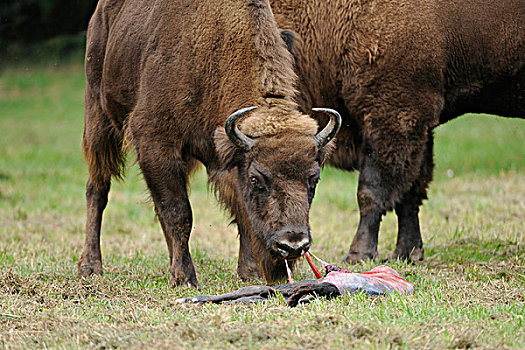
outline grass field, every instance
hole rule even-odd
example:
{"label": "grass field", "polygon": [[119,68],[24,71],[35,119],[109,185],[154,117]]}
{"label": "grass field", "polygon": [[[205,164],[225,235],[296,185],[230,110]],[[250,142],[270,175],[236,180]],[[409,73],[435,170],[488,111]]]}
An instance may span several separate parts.
{"label": "grass field", "polygon": [[[369,298],[359,295],[333,300],[319,300],[290,310],[281,299],[276,298],[263,305],[207,306],[195,307],[176,304],[174,299],[198,293],[185,288],[169,289],[167,281],[168,250],[140,174],[131,160],[126,182],[113,184],[103,224],[102,244],[105,276],[82,279],[76,278],[76,266],[84,239],[86,170],[80,146],[83,124],[83,74],[80,62],[61,66],[20,66],[3,70],[0,79],[0,348],[252,348],[275,349],[316,348],[413,349],[474,348],[525,349],[525,121],[483,116],[465,116],[437,129],[435,150],[437,166],[430,196],[420,213],[427,260],[416,265],[395,262],[391,265],[416,286],[414,295]],[[195,219],[191,247],[203,293],[223,293],[245,285],[236,276],[237,239],[235,229],[217,207],[213,195],[207,193],[204,171],[194,176],[191,198]],[[325,168],[311,213],[314,242],[311,250],[326,260],[338,263],[345,255],[357,226],[356,175]],[[390,214],[385,217],[380,234],[380,256],[385,257],[395,248],[396,218]],[[305,263],[299,263],[296,279],[312,278]],[[375,266],[372,262],[350,267],[355,271],[363,271]]]}

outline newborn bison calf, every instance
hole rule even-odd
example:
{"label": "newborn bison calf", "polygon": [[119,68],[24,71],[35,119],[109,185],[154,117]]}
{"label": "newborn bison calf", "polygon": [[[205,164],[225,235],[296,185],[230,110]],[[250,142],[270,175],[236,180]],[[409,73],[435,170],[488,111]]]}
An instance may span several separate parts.
{"label": "newborn bison calf", "polygon": [[[215,296],[205,295],[178,299],[177,302],[201,304],[206,303],[249,303],[266,301],[271,295],[282,294],[289,306],[294,307],[301,303],[305,303],[317,297],[325,297],[329,299],[345,295],[360,293],[364,293],[368,295],[387,295],[395,292],[412,294],[414,288],[412,284],[400,277],[398,273],[390,267],[384,266],[377,267],[368,272],[360,273],[355,273],[324,262],[318,259],[322,263],[326,273],[324,277],[313,280],[305,280],[271,287],[267,286],[250,286],[242,288],[234,292]],[[305,254],[316,276],[321,276],[309,259],[308,253]]]}

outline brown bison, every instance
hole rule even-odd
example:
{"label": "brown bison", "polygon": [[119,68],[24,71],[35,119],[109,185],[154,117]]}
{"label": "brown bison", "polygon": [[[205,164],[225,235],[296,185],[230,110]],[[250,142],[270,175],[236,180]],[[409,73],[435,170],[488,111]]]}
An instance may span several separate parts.
{"label": "brown bison", "polygon": [[123,147],[126,139],[136,151],[139,165],[150,192],[169,250],[171,284],[198,285],[188,245],[192,223],[192,213],[187,192],[189,174],[200,163],[204,164],[219,199],[230,211],[238,226],[240,241],[238,274],[243,278],[263,277],[271,283],[287,275],[283,259],[295,259],[308,250],[311,242],[308,214],[323,162],[333,146],[332,140],[340,127],[340,116],[334,110],[318,109],[319,113],[328,115],[331,121],[319,132],[316,120],[300,112],[295,100],[297,76],[294,71],[293,59],[281,37],[267,0],[238,1],[142,0],[101,0],[91,20],[87,34],[84,152],[88,166],[86,239],[79,263],[79,275],[102,274],[100,235],[102,215],[108,200],[111,178],[121,176],[124,164]]}
{"label": "brown bison", "polygon": [[319,103],[341,111],[343,122],[336,141],[337,147],[328,163],[340,169],[359,170],[358,200],[360,211],[360,222],[346,260],[352,262],[376,257],[380,220],[386,212],[394,209],[398,218],[398,239],[393,258],[422,260],[424,253],[418,218],[419,207],[427,195],[427,188],[432,179],[433,165],[433,131],[435,127],[467,112],[484,112],[509,117],[525,117],[525,4],[523,0],[428,1],[410,0],[379,1],[335,0],[271,0],[272,9],[289,49],[295,57],[295,66],[300,79],[298,101],[304,112]]}

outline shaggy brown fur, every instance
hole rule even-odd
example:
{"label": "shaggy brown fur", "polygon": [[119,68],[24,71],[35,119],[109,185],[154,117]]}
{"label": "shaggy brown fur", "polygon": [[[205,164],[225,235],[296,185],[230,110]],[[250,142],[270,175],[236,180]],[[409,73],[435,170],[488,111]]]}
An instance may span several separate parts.
{"label": "shaggy brown fur", "polygon": [[525,6],[522,0],[439,1],[401,0],[386,1],[370,0],[271,0],[272,8],[289,50],[293,53],[299,78],[300,104],[304,110],[321,103],[343,112],[343,124],[337,139],[337,148],[329,163],[339,168],[360,171],[358,194],[361,220],[346,260],[351,262],[376,257],[379,224],[386,211],[395,209],[399,224],[398,242],[393,258],[423,259],[423,248],[418,219],[419,206],[427,197],[426,190],[432,178],[433,160],[433,128],[466,112],[481,112],[521,118],[525,117]]}
{"label": "shaggy brown fur", "polygon": [[[169,249],[171,284],[198,285],[188,245],[192,223],[192,213],[187,192],[188,175],[200,161],[204,164],[221,201],[227,207],[238,224],[240,239],[239,275],[243,278],[262,277],[272,282],[285,277],[281,242],[295,242],[303,244],[289,258],[307,249],[311,241],[308,213],[322,164],[333,143],[321,147],[315,139],[318,129],[316,121],[299,111],[294,99],[297,78],[293,66],[293,58],[285,46],[266,0],[239,1],[141,0],[101,0],[89,25],[86,58],[87,80],[85,126],[83,148],[88,166],[86,239],[79,265],[79,275],[101,274],[100,233],[102,214],[107,202],[111,178],[121,176],[124,160],[122,147],[124,135],[129,135],[131,144],[136,150],[140,167],[152,197]],[[260,106],[239,123],[239,129],[254,140],[252,150],[246,151],[235,146],[224,131],[225,119],[235,110],[254,105]]]}

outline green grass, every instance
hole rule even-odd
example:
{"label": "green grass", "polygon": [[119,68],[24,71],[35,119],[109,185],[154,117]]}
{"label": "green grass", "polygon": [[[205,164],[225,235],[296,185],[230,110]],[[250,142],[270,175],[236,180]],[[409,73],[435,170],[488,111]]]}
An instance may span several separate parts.
{"label": "green grass", "polygon": [[[437,129],[435,153],[437,165],[429,199],[423,207],[420,218],[427,259],[417,266],[396,262],[392,266],[416,286],[414,295],[367,298],[359,295],[335,300],[318,300],[308,305],[289,310],[282,299],[276,298],[263,305],[241,306],[189,306],[175,304],[175,299],[197,293],[184,288],[170,289],[167,282],[167,249],[146,190],[136,166],[130,165],[125,183],[114,183],[103,223],[102,244],[105,276],[82,279],[76,278],[76,264],[83,244],[85,216],[85,184],[87,173],[81,150],[84,78],[80,62],[63,66],[44,65],[8,68],[0,76],[0,257],[0,347],[5,348],[286,348],[432,348],[524,348],[525,282],[525,199],[525,121],[483,116],[465,116]],[[199,170],[194,178],[191,194],[195,220],[190,246],[198,271],[203,293],[224,293],[245,285],[236,276],[237,237],[235,230],[206,189],[205,173]],[[328,168],[323,173],[311,213],[311,222],[314,238],[312,250],[326,260],[338,263],[345,255],[356,228],[358,216],[355,194],[358,176]],[[379,249],[383,259],[394,249],[397,230],[395,216],[388,213],[382,224]],[[305,263],[299,263],[296,279],[312,278]],[[351,267],[356,271],[364,271],[377,264],[370,262]]]}

